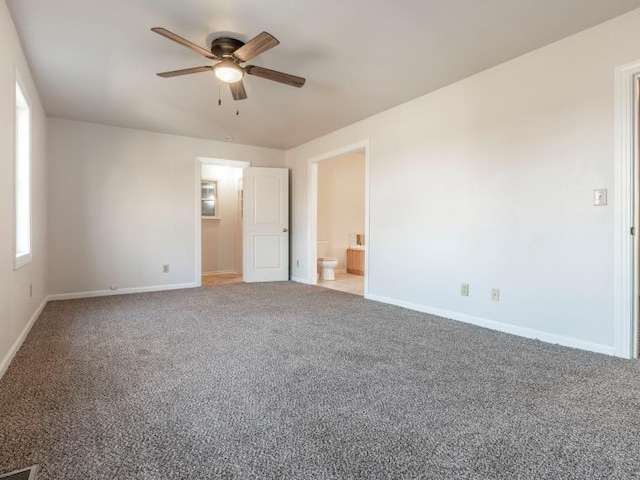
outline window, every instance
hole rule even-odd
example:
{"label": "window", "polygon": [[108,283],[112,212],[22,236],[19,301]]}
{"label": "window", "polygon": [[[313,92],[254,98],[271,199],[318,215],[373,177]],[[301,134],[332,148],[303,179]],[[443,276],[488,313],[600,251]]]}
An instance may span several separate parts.
{"label": "window", "polygon": [[16,79],[16,98],[15,102],[16,110],[15,168],[15,269],[20,268],[31,261],[31,149],[31,115],[29,103],[19,83]]}

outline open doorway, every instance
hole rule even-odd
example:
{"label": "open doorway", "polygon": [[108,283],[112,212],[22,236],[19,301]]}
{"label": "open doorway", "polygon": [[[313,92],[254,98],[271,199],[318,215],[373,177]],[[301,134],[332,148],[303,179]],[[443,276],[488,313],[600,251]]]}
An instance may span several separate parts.
{"label": "open doorway", "polygon": [[364,276],[365,272],[364,257],[366,246],[366,237],[364,233],[365,213],[365,169],[364,148],[320,162],[318,166],[317,248],[318,252],[318,285],[324,287],[364,296]]}
{"label": "open doorway", "polygon": [[370,242],[368,228],[368,167],[369,163],[368,142],[361,142],[310,160],[309,183],[310,200],[308,248],[309,253],[308,264],[309,274],[308,283],[365,296],[368,292],[368,253]]}
{"label": "open doorway", "polygon": [[243,196],[243,168],[249,166],[249,162],[242,162],[219,159],[198,158],[197,165],[198,173],[197,177],[199,200],[196,214],[198,227],[196,234],[198,256],[197,263],[198,276],[202,285],[218,285],[242,282],[243,260],[242,200]]}

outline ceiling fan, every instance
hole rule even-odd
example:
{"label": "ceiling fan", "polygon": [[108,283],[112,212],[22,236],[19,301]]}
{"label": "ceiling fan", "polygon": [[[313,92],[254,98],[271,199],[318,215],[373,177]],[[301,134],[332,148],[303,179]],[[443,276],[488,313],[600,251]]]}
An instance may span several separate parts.
{"label": "ceiling fan", "polygon": [[213,40],[210,51],[191,42],[161,27],[155,27],[150,30],[178,43],[200,54],[209,59],[218,61],[213,65],[203,66],[159,73],[157,75],[164,78],[203,72],[212,71],[218,79],[229,84],[234,100],[242,100],[248,97],[242,80],[245,74],[256,76],[299,88],[303,86],[306,80],[301,77],[253,65],[241,66],[240,64],[248,61],[260,54],[276,46],[280,43],[277,39],[267,32],[260,33],[246,43],[233,38],[223,37]]}

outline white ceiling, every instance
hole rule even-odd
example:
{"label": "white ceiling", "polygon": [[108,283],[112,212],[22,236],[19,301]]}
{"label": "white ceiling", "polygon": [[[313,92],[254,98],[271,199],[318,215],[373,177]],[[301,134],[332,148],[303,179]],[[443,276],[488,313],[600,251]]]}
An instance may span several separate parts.
{"label": "white ceiling", "polygon": [[[204,138],[283,149],[290,148],[602,22],[640,6],[639,0],[198,0],[7,0],[48,116]],[[212,64],[207,59],[150,31],[152,27],[162,26],[208,49],[217,32],[226,32],[245,42],[265,29],[282,43],[248,63],[307,77],[307,85],[299,89],[250,76],[244,79],[249,98],[239,103],[240,115],[235,115],[236,106],[226,86],[222,90],[223,107],[218,107],[218,83],[210,72],[166,79],[155,76],[156,72]]]}

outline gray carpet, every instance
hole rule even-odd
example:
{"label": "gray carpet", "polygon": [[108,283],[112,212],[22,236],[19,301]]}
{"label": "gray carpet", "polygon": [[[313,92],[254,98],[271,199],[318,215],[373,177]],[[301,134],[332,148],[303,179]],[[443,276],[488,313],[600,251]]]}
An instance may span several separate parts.
{"label": "gray carpet", "polygon": [[42,467],[41,479],[214,479],[218,478],[351,479],[547,479],[640,478],[640,367],[637,363],[545,344],[366,300],[339,292],[291,283],[231,285],[179,291],[56,302],[48,304],[0,384],[0,473],[37,463]]}

